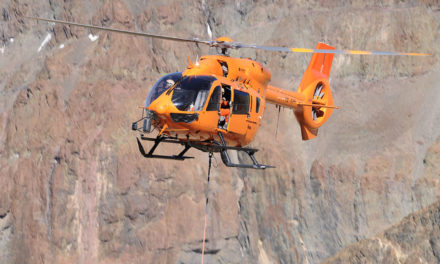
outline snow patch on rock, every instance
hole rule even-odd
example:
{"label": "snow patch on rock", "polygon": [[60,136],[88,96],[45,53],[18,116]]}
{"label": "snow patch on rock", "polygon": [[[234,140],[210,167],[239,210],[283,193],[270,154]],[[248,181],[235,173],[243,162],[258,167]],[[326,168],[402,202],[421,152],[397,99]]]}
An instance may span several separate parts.
{"label": "snow patch on rock", "polygon": [[96,41],[99,37],[98,35],[89,34],[88,36],[89,38],[92,42]]}
{"label": "snow patch on rock", "polygon": [[52,37],[51,33],[48,33],[48,34],[45,38],[41,44],[38,49],[38,52],[40,52],[46,44],[50,41]]}

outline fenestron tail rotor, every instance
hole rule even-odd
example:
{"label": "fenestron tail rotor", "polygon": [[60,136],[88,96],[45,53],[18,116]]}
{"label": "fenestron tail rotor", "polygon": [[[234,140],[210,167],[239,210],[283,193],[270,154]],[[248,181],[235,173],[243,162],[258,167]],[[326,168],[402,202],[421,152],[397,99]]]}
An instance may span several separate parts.
{"label": "fenestron tail rotor", "polygon": [[318,49],[298,48],[271,46],[265,46],[235,42],[229,39],[225,42],[225,38],[219,38],[215,40],[203,40],[196,38],[185,38],[173,37],[164,35],[133,31],[117,29],[106,27],[77,23],[73,22],[35,17],[29,17],[25,16],[25,18],[53,23],[75,26],[92,29],[139,36],[148,37],[172,41],[185,42],[203,44],[213,47],[218,47],[222,49],[233,49],[248,48],[269,51],[297,53],[316,53],[337,54],[360,55],[371,55],[394,56],[431,56],[425,53],[403,52],[383,51],[348,50],[326,49]]}
{"label": "fenestron tail rotor", "polygon": [[[325,94],[323,90],[322,92],[323,86],[322,82],[321,84],[320,82],[316,87],[313,96],[313,100],[316,101],[320,102],[322,101]],[[318,121],[318,117],[322,117],[324,114],[324,113],[321,109],[321,107],[316,107],[312,107],[312,116],[314,121]],[[319,104],[317,105],[319,106]]]}

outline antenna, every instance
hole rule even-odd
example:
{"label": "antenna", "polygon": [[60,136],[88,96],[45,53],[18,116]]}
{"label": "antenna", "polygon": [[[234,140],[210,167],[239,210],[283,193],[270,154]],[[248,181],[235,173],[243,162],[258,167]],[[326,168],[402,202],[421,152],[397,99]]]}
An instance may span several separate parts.
{"label": "antenna", "polygon": [[277,135],[279,120],[281,107],[280,105],[276,105],[276,106],[278,109],[278,114],[276,128],[275,139],[277,139]]}

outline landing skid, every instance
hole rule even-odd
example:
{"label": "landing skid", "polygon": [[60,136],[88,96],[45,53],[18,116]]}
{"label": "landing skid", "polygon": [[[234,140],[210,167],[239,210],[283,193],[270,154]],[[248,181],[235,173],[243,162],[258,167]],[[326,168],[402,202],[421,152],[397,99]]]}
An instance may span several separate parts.
{"label": "landing skid", "polygon": [[[146,153],[138,137],[137,141],[140,153],[146,158],[172,159],[173,160],[183,160],[191,158],[195,158],[194,157],[184,156],[184,154],[192,147],[187,144],[176,139],[171,138],[171,139],[164,136],[158,136],[155,138],[150,138],[142,136],[141,135],[141,139],[144,140],[150,141],[154,141],[154,145],[151,148],[148,153]],[[185,147],[179,154],[175,155],[158,155],[153,153],[161,142],[167,143],[171,143],[184,145]]]}
{"label": "landing skid", "polygon": [[[247,148],[235,147],[227,147],[223,136],[221,132],[219,132],[219,136],[221,141],[221,146],[222,150],[220,151],[222,160],[225,165],[229,167],[248,168],[257,169],[276,168],[273,166],[260,164],[256,159],[254,155],[254,153],[258,151],[258,149]],[[253,163],[254,164],[242,164],[232,163],[228,153],[226,150],[231,149],[245,152],[251,159]]]}
{"label": "landing skid", "polygon": [[[221,158],[224,164],[229,167],[261,169],[270,168],[274,168],[274,166],[259,164],[254,155],[259,149],[227,146],[221,132],[219,132],[219,136],[222,142],[212,141],[181,141],[181,140],[163,135],[158,136],[154,138],[147,137],[142,135],[140,138],[142,140],[155,142],[154,144],[148,152],[146,152],[138,137],[137,141],[140,153],[146,158],[153,158],[177,160],[182,160],[189,159],[194,157],[185,156],[185,153],[192,147],[205,152],[220,152]],[[154,154],[155,150],[162,143],[178,144],[184,146],[184,149],[176,155],[160,155]],[[227,149],[228,150],[244,151],[251,159],[254,164],[240,164],[231,162]]]}

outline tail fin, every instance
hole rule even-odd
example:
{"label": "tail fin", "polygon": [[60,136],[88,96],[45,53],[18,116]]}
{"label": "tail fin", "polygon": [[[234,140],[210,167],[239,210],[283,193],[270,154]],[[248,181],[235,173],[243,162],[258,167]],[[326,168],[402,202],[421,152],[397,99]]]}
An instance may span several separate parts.
{"label": "tail fin", "polygon": [[[332,64],[334,54],[314,53],[310,62],[304,74],[298,89],[297,92],[303,94],[305,98],[304,106],[295,110],[295,115],[301,127],[302,137],[303,140],[308,140],[316,137],[320,126],[327,121],[331,114],[333,109],[316,106],[311,106],[306,104],[333,106],[333,100],[331,91],[328,80]],[[322,49],[333,50],[336,48],[323,43],[318,43],[316,49]]]}

